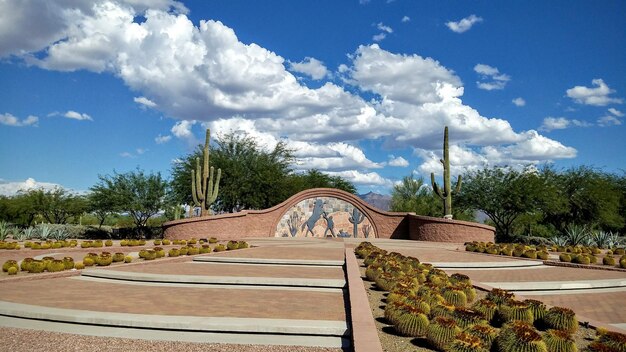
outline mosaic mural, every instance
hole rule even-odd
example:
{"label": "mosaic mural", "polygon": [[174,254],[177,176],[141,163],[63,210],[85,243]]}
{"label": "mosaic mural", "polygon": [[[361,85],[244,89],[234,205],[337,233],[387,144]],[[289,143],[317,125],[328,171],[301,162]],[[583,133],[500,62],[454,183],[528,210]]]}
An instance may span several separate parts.
{"label": "mosaic mural", "polygon": [[370,220],[355,207],[351,204],[343,200],[332,197],[317,197],[303,200],[285,212],[285,213],[278,223],[275,234],[276,237],[348,237],[371,238],[376,237]]}

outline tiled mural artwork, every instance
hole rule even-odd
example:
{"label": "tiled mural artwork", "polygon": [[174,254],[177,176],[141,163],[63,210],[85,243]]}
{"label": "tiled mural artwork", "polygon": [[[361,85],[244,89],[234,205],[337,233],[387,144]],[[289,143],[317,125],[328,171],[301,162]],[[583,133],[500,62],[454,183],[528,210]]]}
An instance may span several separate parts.
{"label": "tiled mural artwork", "polygon": [[278,223],[275,234],[276,237],[347,237],[370,238],[376,237],[372,226],[369,219],[350,203],[333,197],[317,197],[303,200],[294,206],[286,212]]}

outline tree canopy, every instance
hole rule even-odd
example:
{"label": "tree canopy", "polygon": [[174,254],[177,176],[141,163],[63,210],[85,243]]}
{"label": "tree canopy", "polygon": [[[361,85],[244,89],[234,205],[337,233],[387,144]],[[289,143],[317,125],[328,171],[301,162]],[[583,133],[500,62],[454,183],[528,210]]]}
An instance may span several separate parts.
{"label": "tree canopy", "polygon": [[[278,143],[272,150],[267,150],[259,145],[255,139],[247,135],[227,134],[216,138],[215,147],[210,150],[209,162],[211,166],[222,169],[222,177],[217,198],[211,208],[216,212],[234,212],[246,209],[265,209],[278,204],[297,192],[310,188],[321,187],[339,188],[354,193],[356,188],[348,181],[340,177],[327,175],[313,169],[303,173],[295,173],[292,168],[295,159],[292,151],[288,149],[284,143]],[[180,204],[192,204],[191,193],[191,171],[195,165],[195,159],[202,156],[202,146],[199,146],[194,152],[181,158],[172,168],[172,178],[171,183],[172,193],[171,200]]]}
{"label": "tree canopy", "polygon": [[99,182],[90,189],[92,193],[91,199],[106,199],[108,202],[98,203],[94,204],[104,204],[104,210],[108,211],[113,210],[119,212],[126,212],[131,216],[136,227],[142,232],[145,228],[149,218],[156,214],[166,206],[165,198],[167,189],[167,182],[161,177],[160,173],[152,174],[145,174],[143,170],[136,170],[121,174],[114,171],[112,175],[99,176]]}

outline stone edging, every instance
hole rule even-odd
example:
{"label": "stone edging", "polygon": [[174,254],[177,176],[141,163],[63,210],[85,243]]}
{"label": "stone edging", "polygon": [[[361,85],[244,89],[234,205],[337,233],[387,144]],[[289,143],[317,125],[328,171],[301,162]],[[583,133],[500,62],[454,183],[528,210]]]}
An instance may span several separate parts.
{"label": "stone edging", "polygon": [[345,251],[346,272],[350,309],[350,316],[353,350],[361,352],[383,352],[375,323],[372,315],[368,297],[362,280],[358,262],[352,248],[346,246]]}
{"label": "stone edging", "polygon": [[548,260],[543,262],[544,265],[564,267],[578,268],[596,270],[615,271],[622,272],[626,272],[626,269],[610,266],[590,264],[581,264]]}
{"label": "stone edging", "polygon": [[[626,330],[613,326],[608,323],[602,322],[592,319],[586,317],[578,314],[575,314],[579,322],[579,325],[583,325],[588,324],[589,327],[596,328],[603,328],[607,330],[624,334]],[[477,282],[473,282],[473,286],[477,289],[488,292],[495,288],[494,287]],[[530,299],[522,295],[516,293],[515,297],[520,300]],[[551,305],[545,303],[548,309],[552,307]]]}

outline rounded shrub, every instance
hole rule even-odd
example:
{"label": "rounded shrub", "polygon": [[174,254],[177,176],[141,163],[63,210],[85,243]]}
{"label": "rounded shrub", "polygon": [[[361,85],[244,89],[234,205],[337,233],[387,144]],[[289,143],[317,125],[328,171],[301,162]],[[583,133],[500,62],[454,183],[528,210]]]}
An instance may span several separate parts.
{"label": "rounded shrub", "polygon": [[532,259],[537,259],[537,251],[533,249],[530,249],[523,252],[522,257]]}
{"label": "rounded shrub", "polygon": [[91,257],[88,256],[84,258],[83,261],[84,266],[93,266],[95,264],[95,260]]}
{"label": "rounded shrub", "polygon": [[80,262],[75,262],[74,267],[75,269],[80,270],[85,268],[85,267],[84,263],[79,261]]}
{"label": "rounded shrub", "polygon": [[43,261],[39,260],[33,260],[28,267],[28,272],[31,273],[39,273],[43,272],[46,268],[46,264]]}
{"label": "rounded shrub", "polygon": [[483,346],[488,350],[491,350],[493,344],[498,334],[498,330],[495,328],[487,324],[477,324],[466,328],[465,332],[478,338],[482,341]]}
{"label": "rounded shrub", "polygon": [[456,288],[446,288],[443,292],[443,296],[446,301],[450,304],[454,305],[456,307],[465,307],[467,304],[467,296],[463,290]]}
{"label": "rounded shrub", "polygon": [[455,337],[448,347],[447,352],[489,352],[489,350],[484,347],[482,341],[477,337],[468,333],[462,332]]}
{"label": "rounded shrub", "polygon": [[529,324],[519,321],[512,321],[503,326],[496,340],[498,351],[503,352],[548,352],[547,348],[540,334]]}
{"label": "rounded shrub", "polygon": [[603,259],[603,263],[604,265],[615,266],[616,264],[615,258],[611,255],[605,255]]}
{"label": "rounded shrub", "polygon": [[112,262],[120,262],[124,261],[125,257],[124,253],[120,252],[116,252],[112,257]]}
{"label": "rounded shrub", "polygon": [[206,254],[211,252],[212,250],[210,246],[206,244],[203,244],[199,250],[199,253],[202,254]]}
{"label": "rounded shrub", "polygon": [[82,249],[83,248],[91,248],[92,246],[92,241],[82,241],[80,245]]}
{"label": "rounded shrub", "polygon": [[99,248],[103,247],[103,243],[102,240],[97,240],[93,242],[92,246],[96,248]]}
{"label": "rounded shrub", "polygon": [[537,252],[537,258],[543,260],[548,260],[549,258],[549,253],[546,251],[541,251]]}
{"label": "rounded shrub", "polygon": [[184,246],[186,247],[181,247],[179,250],[180,255],[187,255],[188,251],[188,247]]}
{"label": "rounded shrub", "polygon": [[129,245],[129,241],[125,239],[124,239],[120,241],[120,245],[123,246],[127,246]]}
{"label": "rounded shrub", "polygon": [[47,271],[52,272],[57,272],[65,270],[65,265],[63,262],[63,260],[59,260],[55,259],[51,261],[50,261],[47,266]]}
{"label": "rounded shrub", "polygon": [[139,258],[145,259],[146,256],[148,251],[147,249],[141,249],[138,253]]}
{"label": "rounded shrub", "polygon": [[171,243],[172,242],[168,239],[164,239],[160,242],[162,242],[162,245],[170,245]]}
{"label": "rounded shrub", "polygon": [[501,305],[498,311],[498,315],[499,319],[503,322],[507,322],[515,320],[522,321],[531,325],[534,321],[534,317],[532,311],[527,303],[513,300],[511,300],[505,304]]}
{"label": "rounded shrub", "polygon": [[408,306],[405,306],[396,321],[395,330],[400,334],[404,336],[409,336],[414,337],[421,336],[425,335],[429,322],[427,315],[423,312],[416,308]]}
{"label": "rounded shrub", "polygon": [[566,253],[561,253],[559,256],[559,260],[562,262],[571,262],[572,260],[572,258],[570,254]]}
{"label": "rounded shrub", "polygon": [[23,271],[29,271],[29,267],[30,265],[34,260],[34,259],[29,257],[29,258],[24,258],[20,264],[20,269]]}
{"label": "rounded shrub", "polygon": [[461,331],[461,330],[453,319],[441,316],[438,316],[433,319],[427,328],[426,339],[430,345],[440,350],[446,350],[448,346]]}
{"label": "rounded shrub", "polygon": [[111,255],[109,254],[102,253],[102,254],[96,257],[95,262],[98,266],[109,266],[112,262],[113,260]]}
{"label": "rounded shrub", "polygon": [[180,250],[176,248],[173,248],[168,251],[168,256],[171,257],[178,257],[180,254]]}
{"label": "rounded shrub", "polygon": [[113,241],[109,239],[105,241],[105,246],[109,247],[113,245]]}
{"label": "rounded shrub", "polygon": [[543,336],[543,340],[546,345],[548,352],[577,352],[578,350],[575,342],[570,333],[566,331],[558,330],[548,329]]}
{"label": "rounded shrub", "polygon": [[210,237],[212,238],[209,238],[208,242],[211,244],[214,244],[218,242],[218,239],[214,237]]}
{"label": "rounded shrub", "polygon": [[10,275],[16,275],[18,271],[18,268],[14,266],[10,267],[7,271],[9,276]]}
{"label": "rounded shrub", "polygon": [[161,245],[162,241],[159,239],[155,239],[153,242],[154,245],[157,246]]}
{"label": "rounded shrub", "polygon": [[143,259],[146,260],[153,260],[157,258],[157,252],[153,250],[147,250],[145,255]]}
{"label": "rounded shrub", "polygon": [[560,307],[551,307],[546,313],[543,319],[548,328],[559,330],[563,330],[572,333],[576,332],[578,328],[578,322],[575,315],[574,311],[568,308]]}
{"label": "rounded shrub", "polygon": [[74,259],[71,257],[67,256],[63,258],[63,262],[65,267],[65,270],[69,270],[73,268],[74,268]]}
{"label": "rounded shrub", "polygon": [[190,246],[187,251],[187,255],[195,255],[199,254],[199,249],[198,247]]}
{"label": "rounded shrub", "polygon": [[626,258],[621,258],[619,262],[620,269],[621,268],[626,268]]}
{"label": "rounded shrub", "polygon": [[471,308],[476,311],[482,313],[487,321],[492,321],[498,308],[497,304],[492,301],[488,299],[481,299],[472,305]]}
{"label": "rounded shrub", "polygon": [[19,266],[16,260],[6,260],[2,267],[2,271],[4,272],[8,272],[9,268],[14,267],[18,270],[19,270]]}
{"label": "rounded shrub", "polygon": [[214,252],[218,252],[225,251],[226,249],[226,248],[223,244],[219,244],[214,247]]}
{"label": "rounded shrub", "polygon": [[236,241],[231,240],[230,242],[229,240],[226,246],[227,250],[233,250],[238,249],[238,242]]}
{"label": "rounded shrub", "polygon": [[127,263],[131,263],[132,261],[132,257],[130,256],[125,256],[124,258],[124,262]]}

